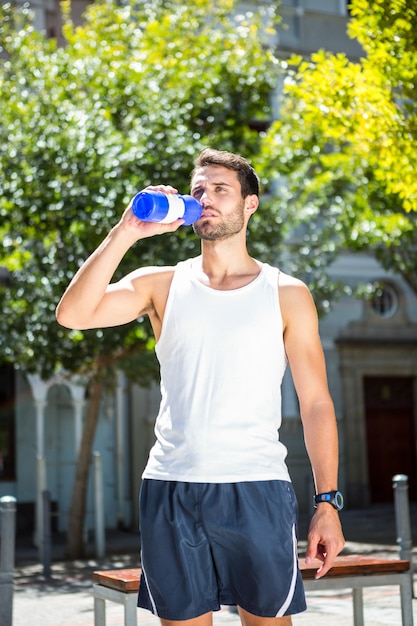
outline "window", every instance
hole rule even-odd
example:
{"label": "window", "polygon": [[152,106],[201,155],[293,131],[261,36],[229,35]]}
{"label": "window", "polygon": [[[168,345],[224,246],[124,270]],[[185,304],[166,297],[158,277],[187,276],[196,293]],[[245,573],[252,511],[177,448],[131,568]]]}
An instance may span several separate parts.
{"label": "window", "polygon": [[4,364],[0,366],[0,481],[15,480],[15,377],[14,370],[12,366]]}
{"label": "window", "polygon": [[322,13],[341,15],[347,15],[347,7],[352,0],[281,0],[281,6],[286,7],[293,7],[298,12],[302,14],[305,11],[317,12]]}
{"label": "window", "polygon": [[383,318],[388,318],[394,315],[398,307],[398,296],[396,290],[390,285],[386,283],[378,285],[372,298],[371,301],[372,310],[379,316]]}

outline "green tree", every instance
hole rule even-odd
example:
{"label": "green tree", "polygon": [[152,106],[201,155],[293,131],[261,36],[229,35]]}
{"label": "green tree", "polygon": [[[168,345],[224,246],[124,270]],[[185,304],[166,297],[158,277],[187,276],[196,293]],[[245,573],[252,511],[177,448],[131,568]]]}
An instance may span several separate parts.
{"label": "green tree", "polygon": [[[205,145],[240,151],[250,158],[260,149],[256,125],[269,117],[269,93],[276,80],[279,65],[265,45],[265,15],[239,15],[232,0],[156,0],[124,3],[97,2],[88,6],[82,26],[75,27],[70,18],[70,4],[62,3],[64,46],[35,31],[27,7],[18,11],[5,3],[0,20],[0,50],[3,60],[0,66],[0,220],[1,242],[0,264],[12,272],[11,284],[1,288],[0,357],[14,363],[24,371],[38,371],[45,379],[58,370],[85,375],[89,378],[88,405],[76,472],[69,524],[67,552],[72,559],[81,555],[88,471],[103,386],[108,384],[116,367],[122,369],[143,385],[158,371],[152,351],[155,344],[145,319],[111,330],[69,331],[57,325],[53,310],[73,274],[117,220],[132,195],[151,182],[171,183],[185,193],[194,156]],[[129,252],[115,277],[141,264],[170,264],[198,252],[198,243],[187,227],[173,234],[143,242]],[[273,213],[265,209],[264,220],[254,223],[254,231],[264,237],[262,252],[272,255],[279,238]]]}
{"label": "green tree", "polygon": [[373,251],[384,267],[402,275],[417,294],[417,104],[415,88],[417,81],[417,0],[354,0],[351,5],[351,16],[348,31],[363,47],[364,55],[359,62],[349,61],[345,55],[319,51],[307,59],[295,58],[290,61],[284,85],[279,118],[269,128],[264,139],[260,161],[263,173],[278,188],[279,210],[290,219],[297,220],[300,226],[293,245],[300,274],[304,271],[303,266],[314,273],[318,282],[326,283],[326,267],[342,249]]}

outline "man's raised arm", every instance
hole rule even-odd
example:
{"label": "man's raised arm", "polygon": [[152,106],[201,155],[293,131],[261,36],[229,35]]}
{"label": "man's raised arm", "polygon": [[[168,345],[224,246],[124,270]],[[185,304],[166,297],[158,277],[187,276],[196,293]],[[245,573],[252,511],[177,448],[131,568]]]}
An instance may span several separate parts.
{"label": "man's raised arm", "polygon": [[[118,224],[112,229],[103,241],[78,270],[63,295],[56,309],[57,321],[65,327],[75,329],[84,329],[114,326],[130,322],[145,312],[152,304],[151,280],[149,278],[150,268],[136,271],[114,284],[110,284],[113,275],[125,254],[136,241],[162,233],[175,231],[184,221],[178,220],[169,224],[143,222],[135,217],[129,205]],[[150,187],[168,193],[177,193],[173,187],[163,185]]]}

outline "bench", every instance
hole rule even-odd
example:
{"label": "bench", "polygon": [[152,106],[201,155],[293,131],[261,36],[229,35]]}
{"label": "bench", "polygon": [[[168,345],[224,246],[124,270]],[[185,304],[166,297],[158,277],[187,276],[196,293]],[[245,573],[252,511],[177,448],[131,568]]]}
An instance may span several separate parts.
{"label": "bench", "polygon": [[335,559],[334,565],[324,577],[318,580],[314,578],[319,563],[307,566],[302,558],[299,563],[306,592],[310,591],[352,589],[353,607],[353,626],[364,626],[363,599],[363,589],[367,587],[394,585],[400,585],[402,626],[413,626],[413,609],[412,605],[413,591],[411,565],[409,560],[400,560],[384,559],[362,556],[340,556]]}
{"label": "bench", "polygon": [[[317,581],[314,577],[319,565],[319,561],[306,565],[304,559],[300,559],[299,563],[306,592],[311,591],[352,589],[353,599],[353,620],[354,626],[364,626],[363,599],[363,588],[376,586],[399,585],[400,589],[402,626],[413,626],[412,596],[413,598],[412,577],[409,560],[385,559],[354,555],[337,557],[333,566],[325,576]],[[138,568],[101,571],[93,572],[94,618],[94,626],[105,626],[105,601],[109,600],[124,605],[124,626],[137,626],[137,595],[141,570]]]}

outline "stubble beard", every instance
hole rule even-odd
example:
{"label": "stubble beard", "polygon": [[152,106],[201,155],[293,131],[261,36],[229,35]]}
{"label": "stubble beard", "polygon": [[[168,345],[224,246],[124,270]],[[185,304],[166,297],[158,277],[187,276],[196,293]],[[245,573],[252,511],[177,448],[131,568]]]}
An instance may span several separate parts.
{"label": "stubble beard", "polygon": [[217,241],[227,239],[241,232],[244,226],[244,215],[243,211],[244,207],[244,200],[242,199],[231,214],[222,219],[222,221],[217,221],[213,224],[210,219],[205,220],[204,218],[193,224],[194,233],[199,236],[202,240],[211,241]]}

